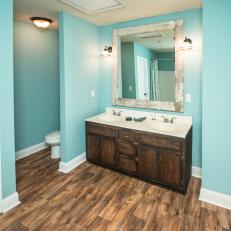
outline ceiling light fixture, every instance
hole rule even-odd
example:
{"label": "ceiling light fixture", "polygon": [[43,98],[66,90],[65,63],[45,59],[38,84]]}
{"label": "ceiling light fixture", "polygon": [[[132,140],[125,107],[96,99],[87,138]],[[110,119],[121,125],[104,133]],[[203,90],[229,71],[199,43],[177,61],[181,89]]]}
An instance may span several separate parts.
{"label": "ceiling light fixture", "polygon": [[34,24],[36,26],[43,29],[48,28],[53,21],[51,19],[40,17],[31,17],[31,20]]}
{"label": "ceiling light fixture", "polygon": [[185,38],[181,46],[180,47],[181,50],[191,50],[193,48],[192,44],[192,40],[189,38],[185,37]]}
{"label": "ceiling light fixture", "polygon": [[101,52],[101,56],[106,57],[111,56],[112,51],[112,47],[110,46],[105,46],[104,50]]}

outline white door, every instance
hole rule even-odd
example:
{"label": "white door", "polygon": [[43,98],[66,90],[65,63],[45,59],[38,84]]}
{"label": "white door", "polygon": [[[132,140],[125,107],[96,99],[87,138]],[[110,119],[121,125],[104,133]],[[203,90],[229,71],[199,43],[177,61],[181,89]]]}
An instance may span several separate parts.
{"label": "white door", "polygon": [[137,56],[137,93],[138,99],[143,100],[147,100],[149,99],[148,88],[148,63],[147,59],[143,57]]}

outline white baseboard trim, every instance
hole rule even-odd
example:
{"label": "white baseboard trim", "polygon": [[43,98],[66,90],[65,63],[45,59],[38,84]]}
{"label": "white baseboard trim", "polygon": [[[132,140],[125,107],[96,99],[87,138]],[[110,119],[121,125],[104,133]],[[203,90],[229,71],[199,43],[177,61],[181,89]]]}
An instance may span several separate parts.
{"label": "white baseboard trim", "polygon": [[45,142],[41,142],[41,143],[34,145],[30,147],[24,149],[17,152],[16,153],[16,160],[19,160],[33,154],[38,152],[47,148],[48,146]]}
{"label": "white baseboard trim", "polygon": [[198,178],[202,179],[202,168],[194,166],[192,166],[192,176]]}
{"label": "white baseboard trim", "polygon": [[80,155],[68,162],[67,163],[63,162],[60,161],[59,166],[59,171],[63,173],[67,173],[69,172],[81,164],[86,161],[86,153],[83,153]]}
{"label": "white baseboard trim", "polygon": [[6,213],[7,212],[21,203],[19,200],[19,197],[17,192],[16,192],[12,194],[11,195],[4,199],[3,198],[2,205],[2,209],[3,213]]}
{"label": "white baseboard trim", "polygon": [[[72,160],[66,163],[64,162],[60,162],[59,165],[59,171],[65,173],[67,173],[74,169],[74,168],[78,166],[84,162],[86,161],[86,153],[82,153],[82,154],[78,156]],[[195,178],[200,178],[201,180],[202,176],[202,169],[198,167],[192,166],[192,176],[197,177]]]}
{"label": "white baseboard trim", "polygon": [[199,201],[200,200],[218,206],[231,210],[231,196],[229,195],[224,194],[214,191],[203,188],[201,188],[200,193]]}

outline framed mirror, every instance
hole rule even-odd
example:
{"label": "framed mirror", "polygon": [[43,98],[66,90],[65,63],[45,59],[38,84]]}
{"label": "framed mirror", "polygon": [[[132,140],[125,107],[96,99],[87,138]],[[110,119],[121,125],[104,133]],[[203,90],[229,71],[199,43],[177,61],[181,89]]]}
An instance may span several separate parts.
{"label": "framed mirror", "polygon": [[135,27],[119,29],[113,31],[113,52],[115,56],[113,72],[113,105],[141,108],[183,112],[184,108],[184,69],[182,52],[179,48],[183,40],[183,20],[178,20],[161,23],[151,24]]}

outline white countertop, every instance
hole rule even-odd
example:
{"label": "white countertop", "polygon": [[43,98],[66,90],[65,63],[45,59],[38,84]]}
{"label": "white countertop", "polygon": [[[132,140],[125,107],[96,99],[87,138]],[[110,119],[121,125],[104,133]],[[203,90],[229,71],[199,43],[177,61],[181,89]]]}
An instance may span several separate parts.
{"label": "white countertop", "polygon": [[[152,120],[151,117],[146,114],[143,115],[147,117],[146,121],[140,122],[130,121],[126,121],[125,119],[128,115],[124,113],[122,116],[115,116],[110,113],[106,112],[108,113],[103,113],[92,117],[87,119],[85,121],[101,124],[118,127],[131,129],[140,131],[149,132],[157,134],[167,135],[175,137],[184,138],[185,138],[189,131],[192,126],[192,122],[190,119],[188,120],[183,117],[182,118],[179,116],[176,117],[176,121],[173,124],[169,123],[164,123],[160,116],[162,115],[160,114],[159,113],[157,117],[156,115],[156,120]],[[168,115],[171,119],[174,115]],[[171,129],[168,129],[168,125],[169,127]],[[113,119],[110,121],[108,120]]]}

